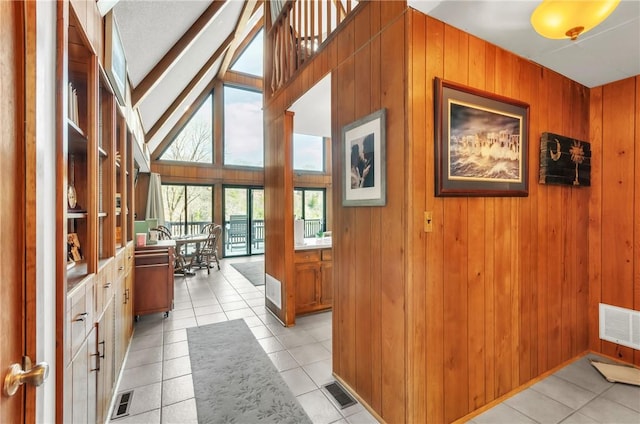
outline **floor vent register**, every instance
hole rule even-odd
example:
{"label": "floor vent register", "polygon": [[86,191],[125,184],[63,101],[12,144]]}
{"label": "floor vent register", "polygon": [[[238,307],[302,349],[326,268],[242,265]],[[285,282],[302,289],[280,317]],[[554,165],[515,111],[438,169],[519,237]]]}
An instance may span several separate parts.
{"label": "floor vent register", "polygon": [[337,382],[333,382],[324,386],[336,401],[342,410],[343,409],[353,405],[357,403],[355,399],[348,394]]}
{"label": "floor vent register", "polygon": [[128,391],[120,394],[115,404],[112,419],[116,419],[124,417],[129,415],[129,408],[132,402],[133,391]]}

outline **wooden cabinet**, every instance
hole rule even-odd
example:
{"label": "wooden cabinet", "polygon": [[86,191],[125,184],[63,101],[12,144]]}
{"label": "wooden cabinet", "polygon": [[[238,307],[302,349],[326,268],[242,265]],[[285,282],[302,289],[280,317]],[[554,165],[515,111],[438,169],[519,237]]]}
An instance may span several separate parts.
{"label": "wooden cabinet", "polygon": [[134,290],[133,295],[134,314],[137,318],[141,315],[159,312],[165,312],[166,317],[173,308],[174,292],[174,284],[173,271],[175,242],[171,240],[160,240],[157,244],[144,246],[135,248],[134,260],[135,264]]}
{"label": "wooden cabinet", "polygon": [[106,421],[114,388],[133,330],[132,288],[133,284],[133,202],[134,166],[132,143],[136,143],[130,125],[137,126],[132,114],[118,103],[99,58],[103,40],[102,25],[89,24],[101,21],[95,2],[71,2],[63,0],[56,3],[58,38],[56,77],[58,81],[56,103],[60,118],[56,132],[57,157],[56,190],[59,194],[56,212],[59,253],[57,251],[56,285],[63,301],[57,302],[57,329],[65,335],[56,348],[56,368],[64,371],[64,384],[56,385],[56,393],[63,401],[57,403],[56,421],[90,423]]}
{"label": "wooden cabinet", "polygon": [[319,311],[331,308],[333,299],[332,274],[332,266],[331,249],[308,249],[294,252],[295,274],[295,283],[296,315]]}
{"label": "wooden cabinet", "polygon": [[68,403],[65,408],[65,421],[69,421],[75,423],[89,423],[96,422],[96,385],[97,377],[96,362],[97,358],[96,347],[96,333],[94,328],[91,328],[88,337],[84,338],[71,362],[68,366],[66,372],[66,380],[71,382],[70,389],[70,396],[66,395],[65,399]]}
{"label": "wooden cabinet", "polygon": [[108,411],[113,391],[115,380],[115,341],[116,343],[114,328],[115,323],[114,306],[114,295],[109,298],[100,320],[96,323],[97,347],[96,352],[98,356],[96,360],[98,364],[97,369],[97,391],[96,398],[97,406],[96,410],[97,422],[102,423],[107,421]]}

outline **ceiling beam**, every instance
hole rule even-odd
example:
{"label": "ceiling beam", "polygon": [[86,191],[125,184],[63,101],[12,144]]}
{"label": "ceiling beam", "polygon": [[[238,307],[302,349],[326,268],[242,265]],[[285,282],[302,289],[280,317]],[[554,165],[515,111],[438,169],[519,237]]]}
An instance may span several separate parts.
{"label": "ceiling beam", "polygon": [[227,0],[214,0],[212,3],[203,13],[144,78],[135,88],[132,93],[132,98],[133,108],[138,107],[143,100],[150,92],[166,75],[169,71],[203,31],[214,19]]}
{"label": "ceiling beam", "polygon": [[[247,35],[244,40],[241,41],[237,47],[237,48],[231,59],[231,63],[235,62],[238,58],[244,51],[245,48],[251,43],[258,32],[262,29],[264,17],[261,17],[256,23],[254,27]],[[226,71],[225,76],[226,78]]]}
{"label": "ceiling beam", "polygon": [[246,1],[236,27],[234,39],[224,59],[221,67],[216,76],[222,80],[229,67],[232,59],[238,47],[243,41],[240,37],[241,37],[249,20],[259,5],[257,0],[250,0]]}
{"label": "ceiling beam", "polygon": [[120,1],[118,0],[96,0],[98,10],[101,16],[103,17]]}
{"label": "ceiling beam", "polygon": [[[214,65],[217,60],[221,57],[231,44],[235,34],[230,34],[202,67],[185,88],[181,92],[153,126],[145,135],[145,140],[150,141],[171,116],[180,108],[190,93],[202,80]],[[155,154],[157,150],[156,148],[153,153]]]}

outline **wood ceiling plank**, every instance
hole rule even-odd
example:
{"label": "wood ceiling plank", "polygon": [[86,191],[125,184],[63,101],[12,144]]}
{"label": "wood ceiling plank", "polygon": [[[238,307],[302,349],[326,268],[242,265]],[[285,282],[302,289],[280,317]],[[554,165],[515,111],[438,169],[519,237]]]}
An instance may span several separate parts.
{"label": "wood ceiling plank", "polygon": [[255,11],[259,0],[249,0],[246,1],[236,27],[234,34],[234,39],[224,59],[221,67],[218,73],[217,77],[222,79],[229,67],[237,49],[243,40],[240,38],[251,17]]}

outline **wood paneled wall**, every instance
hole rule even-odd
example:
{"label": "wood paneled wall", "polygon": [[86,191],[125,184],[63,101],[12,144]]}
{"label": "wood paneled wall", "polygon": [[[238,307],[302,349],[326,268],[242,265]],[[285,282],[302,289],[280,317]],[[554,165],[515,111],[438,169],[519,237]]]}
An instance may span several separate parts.
{"label": "wood paneled wall", "polygon": [[[590,348],[631,361],[630,352],[597,340],[597,302],[601,300],[638,309],[640,294],[640,226],[635,216],[640,216],[640,158],[633,146],[638,145],[640,98],[637,78],[591,90],[558,74],[411,9],[405,9],[403,2],[367,2],[288,86],[265,104],[267,143],[272,150],[268,166],[281,167],[283,115],[287,107],[328,72],[332,72],[333,199],[334,287],[333,372],[386,422],[452,422]],[[521,198],[438,198],[434,196],[434,81],[435,76],[530,104],[528,159],[529,196]],[[341,127],[384,106],[387,110],[387,206],[371,208],[342,208],[341,203],[342,160],[339,154]],[[540,133],[551,132],[591,142],[595,160],[592,166],[592,188],[538,184]],[[284,195],[280,186],[287,175],[276,172],[278,179],[265,177],[272,194]],[[267,259],[267,268],[284,276],[285,258]],[[423,232],[423,211],[433,211],[434,232]],[[271,216],[286,218],[274,208]]]}
{"label": "wood paneled wall", "polygon": [[593,350],[640,366],[640,351],[599,340],[598,303],[604,303],[630,309],[640,310],[640,76],[638,76],[591,89],[590,114],[590,137],[592,144],[592,169],[589,232],[589,275],[590,279],[589,294],[589,347]]}
{"label": "wood paneled wall", "polygon": [[[405,291],[404,287],[406,182],[403,164],[407,153],[405,146],[405,81],[406,72],[404,2],[385,2],[364,2],[314,59],[306,64],[288,86],[265,103],[266,148],[265,197],[269,205],[266,209],[266,272],[288,284],[293,277],[292,257],[271,252],[293,251],[286,249],[287,240],[292,240],[293,219],[291,209],[284,208],[291,195],[287,187],[291,172],[281,170],[291,143],[285,136],[285,110],[297,99],[328,73],[332,71],[332,179],[334,282],[333,372],[352,389],[381,417],[388,422],[401,422],[405,420]],[[341,127],[381,108],[387,108],[387,206],[372,208],[341,208]]]}
{"label": "wood paneled wall", "polygon": [[[408,146],[407,273],[407,352],[408,422],[449,422],[461,417],[587,349],[588,283],[588,261],[589,189],[538,184],[540,133],[548,131],[588,141],[589,91],[579,84],[416,11],[407,13],[408,83]],[[433,80],[435,76],[522,101],[530,104],[530,120],[528,154],[529,196],[522,198],[434,198],[434,99]],[[423,233],[423,211],[433,211],[434,232]]]}

